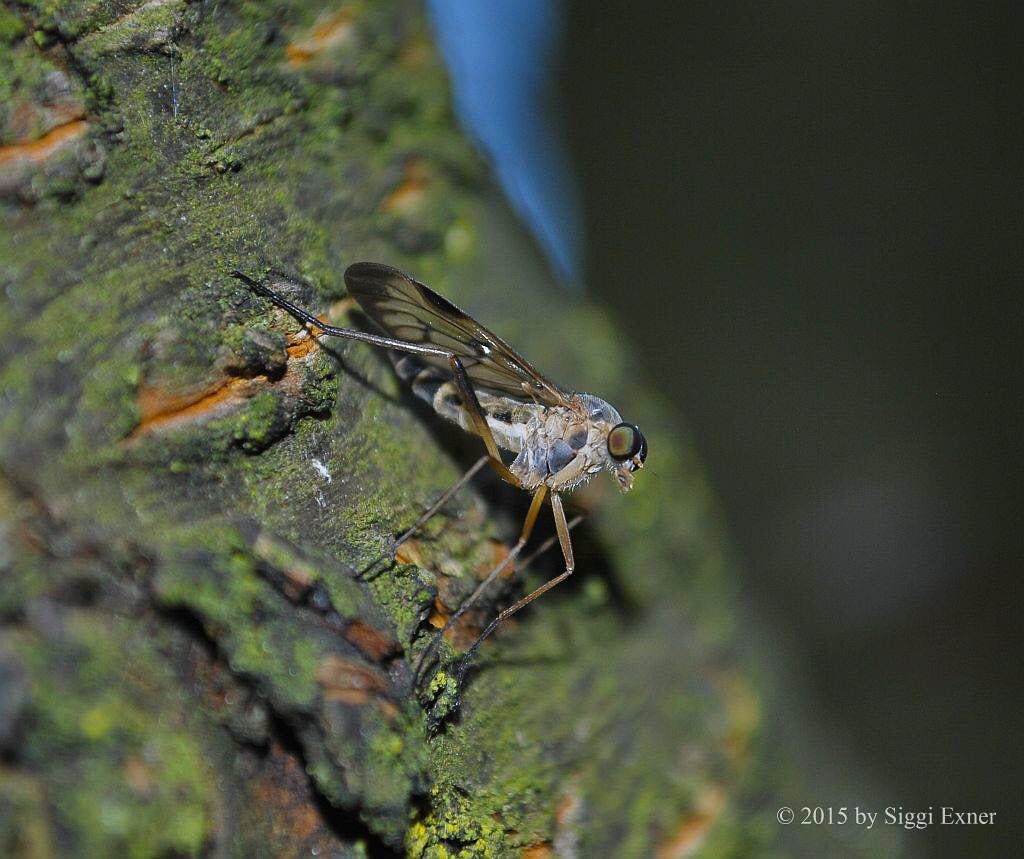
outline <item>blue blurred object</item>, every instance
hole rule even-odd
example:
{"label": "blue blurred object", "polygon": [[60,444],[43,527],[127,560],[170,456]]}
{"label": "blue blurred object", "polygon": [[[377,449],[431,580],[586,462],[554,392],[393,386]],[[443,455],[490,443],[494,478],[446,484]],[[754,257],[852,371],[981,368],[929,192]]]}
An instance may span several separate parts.
{"label": "blue blurred object", "polygon": [[564,139],[562,124],[551,107],[549,77],[562,26],[562,4],[556,0],[518,0],[509,3],[496,0],[428,0],[438,38],[451,74],[456,107],[462,123],[492,161],[498,177],[512,203],[534,233],[559,276],[570,284],[578,282],[582,237],[577,191]]}

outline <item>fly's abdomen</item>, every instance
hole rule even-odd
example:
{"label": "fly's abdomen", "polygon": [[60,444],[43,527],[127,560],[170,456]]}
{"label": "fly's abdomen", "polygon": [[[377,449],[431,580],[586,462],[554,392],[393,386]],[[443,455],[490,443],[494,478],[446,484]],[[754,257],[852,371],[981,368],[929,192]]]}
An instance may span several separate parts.
{"label": "fly's abdomen", "polygon": [[470,429],[471,425],[456,386],[441,370],[422,363],[409,356],[404,356],[395,361],[395,369],[400,378],[409,385],[415,395],[427,402],[441,416],[458,424],[465,429]]}
{"label": "fly's abdomen", "polygon": [[410,356],[403,356],[399,357],[392,355],[395,359],[395,370],[402,381],[409,385],[414,394],[433,406],[438,391],[447,381],[447,377],[435,368],[424,364]]}
{"label": "fly's abdomen", "polygon": [[[457,424],[467,431],[474,432],[475,428],[455,384],[446,373],[439,369],[422,363],[411,356],[395,356],[395,370],[401,379],[409,385],[415,395],[428,403],[441,416]],[[523,404],[482,391],[476,393],[489,427],[498,446],[515,453],[522,450],[525,424],[530,415],[523,412]]]}

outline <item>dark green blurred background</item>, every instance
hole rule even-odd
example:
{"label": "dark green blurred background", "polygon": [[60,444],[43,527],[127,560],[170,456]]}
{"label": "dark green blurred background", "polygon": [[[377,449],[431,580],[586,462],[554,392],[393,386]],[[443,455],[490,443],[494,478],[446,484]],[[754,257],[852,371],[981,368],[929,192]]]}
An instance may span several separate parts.
{"label": "dark green blurred background", "polygon": [[[577,2],[567,7],[559,110],[568,114],[570,149],[581,180],[586,237],[584,283],[617,311],[649,375],[697,436],[746,567],[745,594],[751,617],[751,644],[781,673],[783,690],[819,723],[819,743],[807,752],[812,767],[831,769],[830,742],[877,776],[883,793],[874,803],[916,809],[945,805],[998,812],[995,827],[933,827],[906,839],[924,855],[1016,855],[1021,842],[1022,635],[1019,614],[1022,553],[1022,269],[1021,12],[1018,4],[731,3]],[[783,797],[791,803],[844,804],[845,796]]]}

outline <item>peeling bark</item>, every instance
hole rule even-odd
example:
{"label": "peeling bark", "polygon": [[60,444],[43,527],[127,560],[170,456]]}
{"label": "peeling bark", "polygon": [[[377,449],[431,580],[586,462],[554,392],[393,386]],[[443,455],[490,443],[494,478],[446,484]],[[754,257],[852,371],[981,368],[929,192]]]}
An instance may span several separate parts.
{"label": "peeling bark", "polygon": [[[32,140],[1,140],[0,278],[5,294],[0,329],[0,522],[3,552],[0,580],[0,844],[5,855],[341,855],[688,856],[696,850],[754,852],[767,836],[742,813],[744,776],[758,758],[759,698],[733,653],[734,612],[727,560],[712,502],[692,450],[654,394],[641,388],[611,321],[599,309],[561,297],[453,122],[445,79],[417,4],[410,2],[40,2],[4,6],[0,86],[11,103],[40,97],[34,84],[59,69],[81,94],[82,115],[57,125],[35,123]],[[348,318],[339,271],[360,258],[398,265],[475,311],[556,377],[607,396],[645,428],[652,455],[631,496],[622,499],[602,481],[577,499],[594,513],[577,536],[579,574],[486,645],[457,713],[450,667],[475,625],[523,588],[521,569],[444,645],[442,667],[423,690],[412,689],[411,669],[434,629],[486,573],[515,529],[515,500],[486,480],[460,497],[390,564],[391,540],[479,454],[404,395],[382,356],[360,344],[318,341],[232,280],[230,270],[283,273],[303,303],[340,322]],[[71,129],[82,147],[68,162],[52,138]],[[525,573],[530,582],[561,571],[550,554]]]}

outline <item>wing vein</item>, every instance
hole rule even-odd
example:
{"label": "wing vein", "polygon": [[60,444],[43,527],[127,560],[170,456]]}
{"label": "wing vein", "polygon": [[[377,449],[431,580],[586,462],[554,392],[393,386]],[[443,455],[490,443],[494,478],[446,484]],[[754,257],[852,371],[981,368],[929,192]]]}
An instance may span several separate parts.
{"label": "wing vein", "polygon": [[[452,352],[460,358],[472,383],[479,388],[523,399],[531,398],[548,405],[573,406],[572,397],[541,374],[506,342],[432,290],[396,269],[378,263],[357,263],[346,269],[345,278],[350,293],[373,321],[393,336],[416,343],[435,345]],[[444,360],[427,358],[427,362],[446,372],[450,371]]]}

